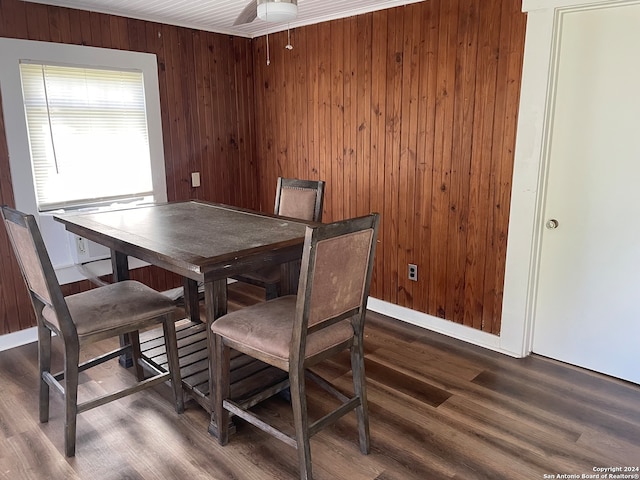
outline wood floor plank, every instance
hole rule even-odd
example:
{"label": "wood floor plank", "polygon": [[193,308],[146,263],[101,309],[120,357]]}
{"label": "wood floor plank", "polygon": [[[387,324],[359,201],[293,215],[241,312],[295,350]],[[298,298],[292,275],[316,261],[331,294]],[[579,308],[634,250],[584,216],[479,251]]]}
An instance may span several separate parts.
{"label": "wood floor plank", "polygon": [[558,471],[572,471],[578,468],[585,472],[599,461],[601,456],[592,452],[577,444],[577,439],[571,439],[553,430],[529,422],[527,418],[515,418],[502,412],[487,408],[477,404],[471,399],[460,396],[454,396],[440,407],[439,412],[448,416],[457,424],[476,431],[497,444],[502,444],[501,450],[512,448],[523,451],[543,461],[542,467],[552,464]]}
{"label": "wood floor plank", "polygon": [[[449,376],[470,381],[484,370],[483,366],[472,362],[467,361],[454,353],[440,350],[428,343],[421,341],[416,342],[407,342],[389,347],[385,346],[373,351],[367,349],[366,354],[371,357],[376,356],[383,356],[389,359],[390,364],[397,364],[414,366],[413,370],[416,372],[440,372],[444,376]],[[429,366],[428,369],[424,369],[425,364]],[[375,336],[371,333],[370,337]]]}
{"label": "wood floor plank", "polygon": [[38,424],[15,436],[0,440],[0,449],[3,453],[0,459],[0,479],[13,479],[36,480],[46,478],[56,478],[74,480],[81,480],[82,478],[70,464],[61,459],[58,449],[55,444],[49,441],[40,431]]}
{"label": "wood floor plank", "polygon": [[436,407],[446,401],[452,395],[444,390],[393,369],[369,359],[365,359],[365,370],[369,381],[376,382],[384,388],[389,390],[413,397],[420,402],[433,407]]}
{"label": "wood floor plank", "polygon": [[[448,467],[450,474],[462,473],[462,478],[502,479],[523,478],[541,478],[540,467],[541,459],[537,461],[527,450],[495,437],[489,436],[444,414],[439,413],[438,409],[425,407],[421,409],[411,408],[411,400],[406,397],[391,397],[387,391],[370,388],[369,393],[371,415],[378,419],[377,426],[382,418],[391,425],[401,429],[403,436],[400,445],[407,451],[413,450],[415,457],[414,462],[428,462],[423,468],[433,463],[435,456]],[[405,413],[411,411],[410,416]]]}
{"label": "wood floor plank", "polygon": [[594,406],[572,395],[568,395],[562,391],[542,389],[524,379],[500,376],[492,372],[482,372],[473,382],[521,401],[533,403],[540,408],[581,425],[589,424],[598,430],[609,434],[613,434],[624,440],[637,441],[640,437],[640,425],[636,424],[637,419],[632,417],[624,419],[603,410],[605,405]]}
{"label": "wood floor plank", "polygon": [[[638,465],[637,459],[640,458],[640,450],[638,446],[638,442],[630,442],[622,440],[616,435],[603,434],[602,432],[586,427],[576,443],[581,448],[588,448],[601,456],[601,458],[605,458],[609,465]],[[631,459],[636,459],[635,463],[629,463]]]}

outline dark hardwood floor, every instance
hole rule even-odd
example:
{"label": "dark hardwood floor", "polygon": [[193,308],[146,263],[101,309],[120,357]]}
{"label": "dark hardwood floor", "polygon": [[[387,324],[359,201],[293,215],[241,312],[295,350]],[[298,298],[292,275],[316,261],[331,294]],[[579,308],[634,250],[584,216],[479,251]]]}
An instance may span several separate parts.
{"label": "dark hardwood floor", "polygon": [[[514,359],[371,313],[366,330],[366,363],[371,424],[372,452],[366,457],[359,453],[354,414],[311,439],[315,479],[382,480],[587,478],[598,467],[640,467],[640,387],[535,356],[524,359]],[[296,451],[239,420],[237,432],[223,448],[207,432],[209,416],[192,401],[183,415],[176,415],[169,400],[169,387],[146,391],[81,414],[78,420],[77,457],[68,460],[63,456],[62,405],[59,397],[52,394],[50,423],[39,424],[37,409],[37,357],[35,343],[0,353],[0,479],[181,479],[297,479]],[[81,375],[82,394],[97,394],[132,378],[132,373],[113,363]],[[344,389],[351,388],[347,354],[317,369]],[[230,286],[231,309],[259,301],[263,294],[259,288],[242,285]],[[258,408],[275,422],[289,423],[289,408],[284,398],[275,397]],[[319,389],[310,387],[309,406],[312,417],[320,415],[328,400]],[[93,350],[108,350],[112,345],[105,341]],[[637,470],[627,478],[637,478]]]}

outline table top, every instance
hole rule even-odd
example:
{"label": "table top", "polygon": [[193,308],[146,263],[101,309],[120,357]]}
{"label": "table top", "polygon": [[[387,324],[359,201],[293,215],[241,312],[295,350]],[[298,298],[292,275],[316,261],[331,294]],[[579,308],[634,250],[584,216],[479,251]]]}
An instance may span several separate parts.
{"label": "table top", "polygon": [[85,213],[72,213],[54,216],[56,220],[64,224],[67,230],[117,251],[157,265],[196,280],[210,280],[224,278],[265,265],[294,260],[301,256],[307,222],[237,208],[226,205],[197,201],[188,201],[144,206],[127,209]]}

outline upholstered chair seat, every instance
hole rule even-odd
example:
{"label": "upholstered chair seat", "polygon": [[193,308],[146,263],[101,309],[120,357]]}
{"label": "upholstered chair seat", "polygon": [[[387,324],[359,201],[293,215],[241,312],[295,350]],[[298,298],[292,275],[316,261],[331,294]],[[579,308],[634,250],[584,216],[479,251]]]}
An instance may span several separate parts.
{"label": "upholstered chair seat", "polygon": [[[224,316],[212,325],[213,332],[224,337],[235,344],[237,349],[246,353],[258,352],[271,359],[270,363],[284,370],[289,370],[290,344],[293,332],[297,297],[290,295],[275,299],[264,304],[257,304],[229,314]],[[308,358],[350,340],[353,336],[353,329],[350,320],[345,320],[330,326],[320,332],[308,334],[305,355]]]}
{"label": "upholstered chair seat", "polygon": [[[107,333],[112,336],[111,332],[115,329],[125,328],[133,322],[137,323],[171,313],[175,310],[175,305],[172,300],[138,281],[123,281],[64,297],[81,341],[85,337]],[[59,323],[54,310],[49,305],[43,309],[43,316],[45,320],[59,327]]]}

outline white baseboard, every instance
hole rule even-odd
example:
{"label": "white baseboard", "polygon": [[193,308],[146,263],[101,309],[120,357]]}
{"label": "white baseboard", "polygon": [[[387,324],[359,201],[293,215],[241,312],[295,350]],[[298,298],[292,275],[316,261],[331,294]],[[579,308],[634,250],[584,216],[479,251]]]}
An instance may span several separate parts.
{"label": "white baseboard", "polygon": [[[368,309],[429,330],[479,346],[514,357],[520,357],[520,354],[504,349],[501,345],[499,336],[491,334],[446,320],[370,297],[368,301]],[[21,331],[0,336],[0,351],[37,341],[37,330],[35,326]]]}
{"label": "white baseboard", "polygon": [[367,308],[373,311],[429,330],[501,353],[514,357],[520,357],[520,354],[506,349],[501,345],[500,336],[491,334],[414,310],[377,299],[369,297]]}
{"label": "white baseboard", "polygon": [[37,327],[33,327],[5,335],[0,335],[0,351],[6,350],[37,341]]}

